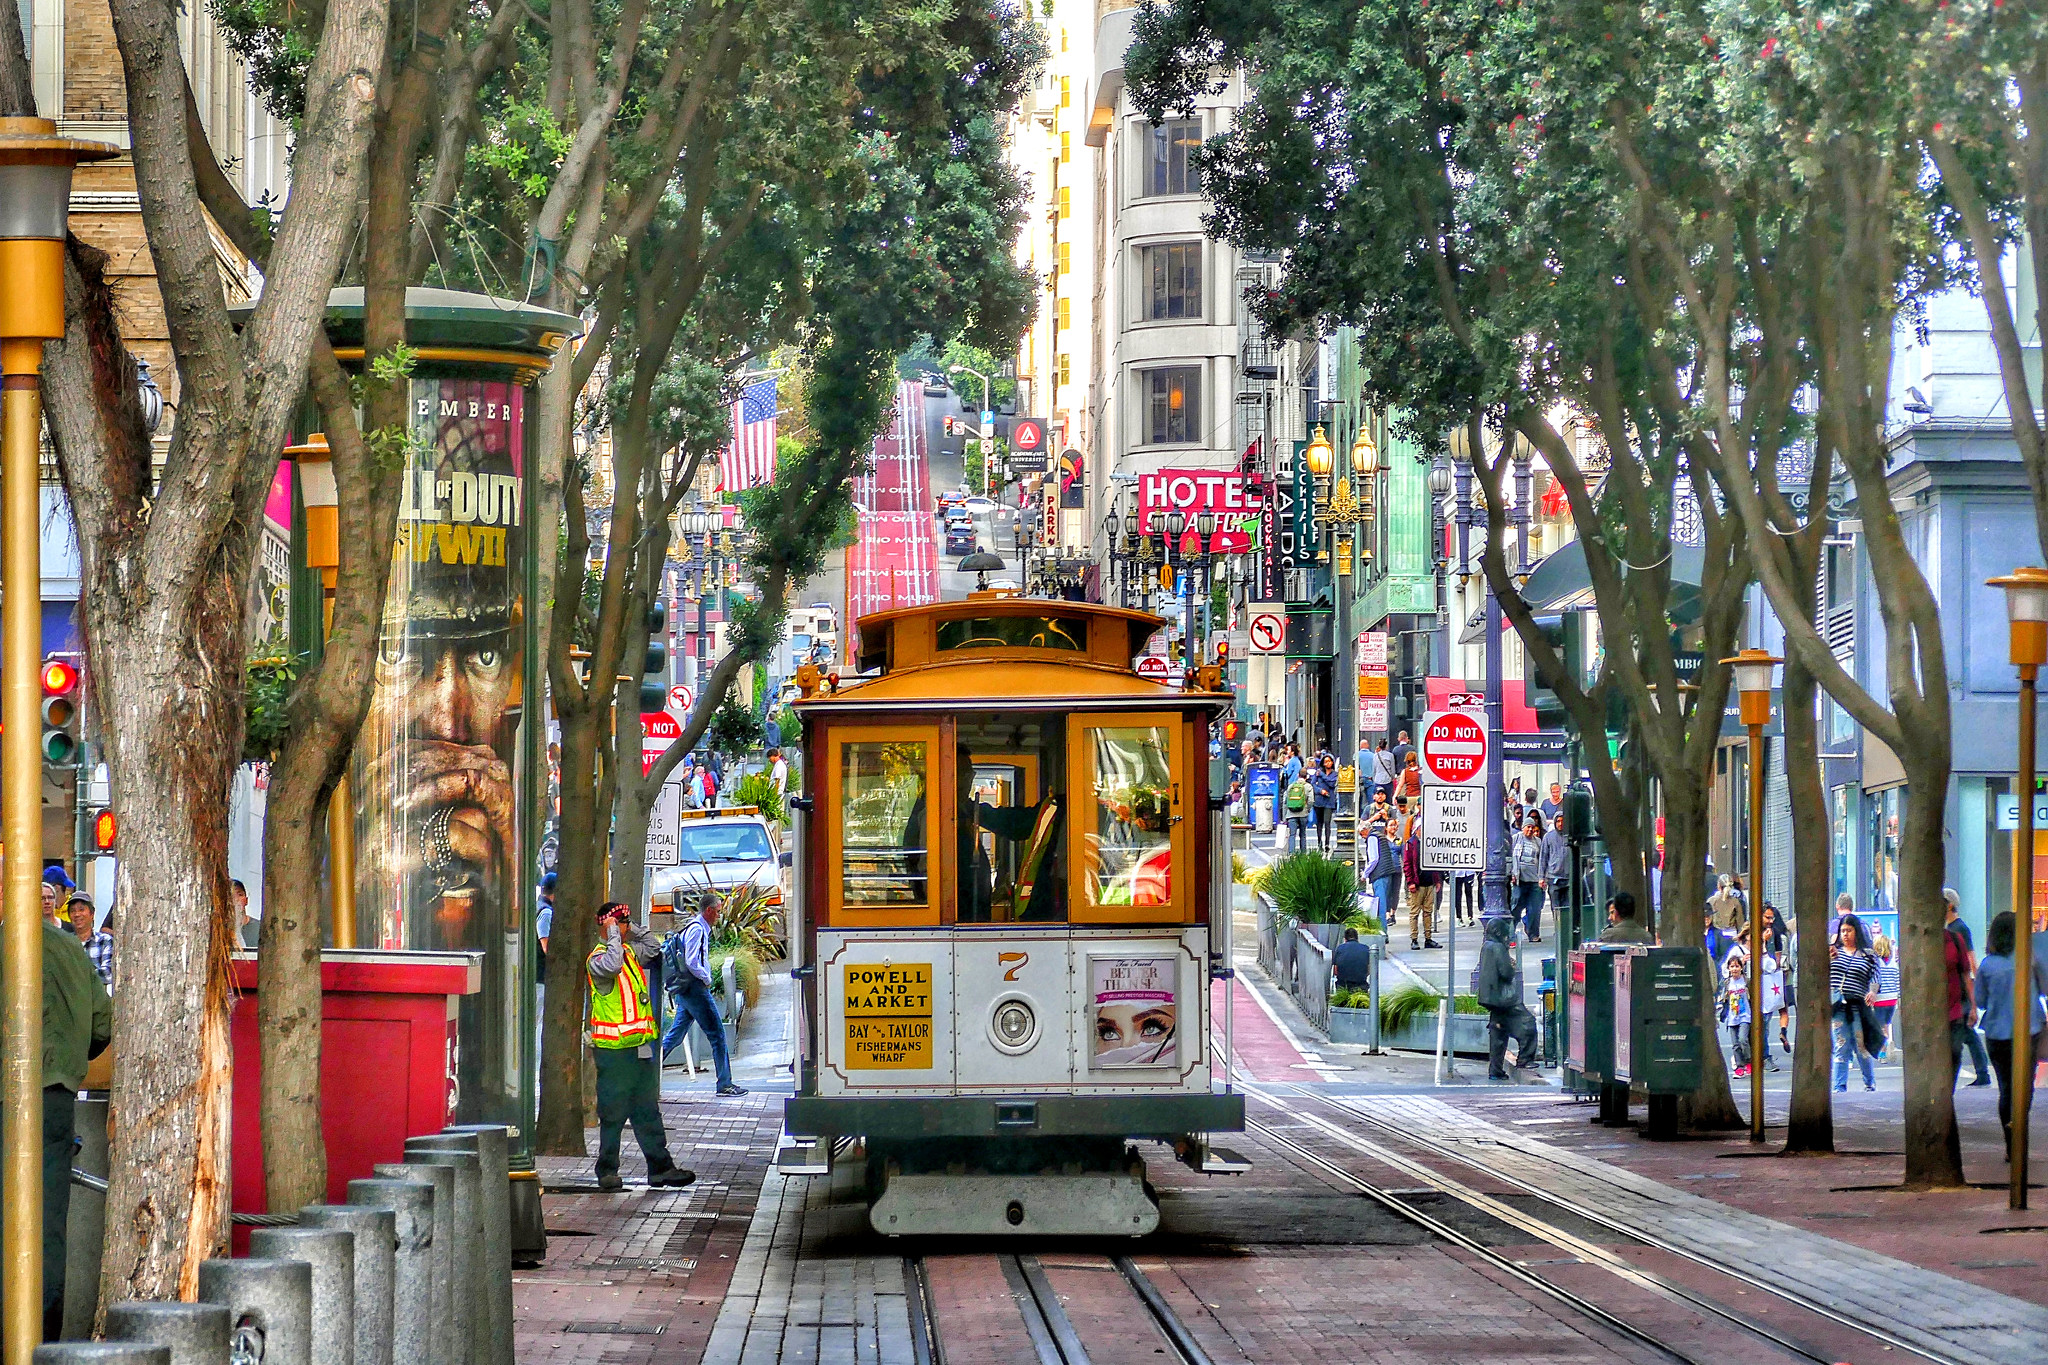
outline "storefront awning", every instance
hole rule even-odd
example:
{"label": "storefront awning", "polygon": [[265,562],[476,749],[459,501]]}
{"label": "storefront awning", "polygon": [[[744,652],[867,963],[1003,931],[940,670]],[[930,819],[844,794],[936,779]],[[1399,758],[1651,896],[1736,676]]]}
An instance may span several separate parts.
{"label": "storefront awning", "polygon": [[[1536,612],[1544,613],[1594,607],[1594,592],[1586,562],[1583,542],[1574,540],[1545,558],[1532,571],[1522,593]],[[1672,545],[1670,557],[1671,583],[1669,618],[1673,625],[1697,624],[1700,614],[1700,587],[1704,562],[1703,550],[1697,546]]]}

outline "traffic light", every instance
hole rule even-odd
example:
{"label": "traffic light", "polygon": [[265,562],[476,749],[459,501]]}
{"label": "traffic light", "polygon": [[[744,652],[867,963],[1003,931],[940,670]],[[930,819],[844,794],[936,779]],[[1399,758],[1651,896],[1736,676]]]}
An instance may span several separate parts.
{"label": "traffic light", "polygon": [[665,601],[657,600],[648,609],[646,619],[649,634],[640,689],[639,710],[644,714],[662,712],[666,706],[668,685],[667,607]]}
{"label": "traffic light", "polygon": [[[1583,629],[1580,610],[1535,615],[1534,624],[1563,664],[1565,674],[1574,684],[1583,685]],[[1530,658],[1525,684],[1528,700],[1535,712],[1539,727],[1549,729],[1566,727],[1571,719],[1562,699]]]}
{"label": "traffic light", "polygon": [[92,845],[97,853],[105,854],[113,852],[117,830],[116,815],[109,809],[99,809],[92,818]]}
{"label": "traffic light", "polygon": [[79,672],[75,666],[61,659],[49,658],[44,661],[41,674],[43,697],[41,712],[43,727],[41,750],[45,764],[58,767],[72,766],[77,762],[79,747],[77,732]]}
{"label": "traffic light", "polygon": [[1222,724],[1222,739],[1227,744],[1235,745],[1241,741],[1243,727],[1241,722],[1235,719],[1227,719]]}
{"label": "traffic light", "polygon": [[946,414],[943,418],[943,436],[952,437],[956,431],[956,417]]}

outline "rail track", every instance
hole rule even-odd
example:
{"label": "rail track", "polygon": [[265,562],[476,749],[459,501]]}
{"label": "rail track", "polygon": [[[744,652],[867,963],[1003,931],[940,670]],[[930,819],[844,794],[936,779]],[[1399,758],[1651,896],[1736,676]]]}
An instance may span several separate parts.
{"label": "rail track", "polygon": [[[1022,1318],[1038,1365],[1096,1365],[1086,1337],[1102,1340],[1104,1309],[1113,1318],[1124,1349],[1142,1339],[1145,1357],[1195,1365],[1215,1364],[1140,1267],[1122,1255],[1059,1254],[1054,1273],[1085,1272],[1113,1275],[1124,1292],[1109,1303],[1094,1302],[1090,1333],[1076,1326],[1052,1283],[1044,1260],[1030,1252],[956,1258],[974,1262],[995,1261],[1010,1299]],[[930,1257],[906,1257],[905,1278],[910,1300],[915,1365],[948,1365],[947,1328],[950,1307],[942,1290],[935,1291]]]}
{"label": "rail track", "polygon": [[[1291,1082],[1247,1085],[1246,1090],[1289,1119],[1378,1164],[1385,1166],[1638,1288],[1692,1308],[1796,1358],[1831,1365],[1840,1358],[1728,1304],[1717,1297],[1630,1262],[1614,1248],[1594,1242],[1458,1180],[1432,1165],[1351,1130],[1349,1124],[1363,1124],[1407,1146],[1417,1145],[1413,1137],[1392,1123]],[[1585,1223],[1607,1229],[1632,1242],[1684,1260],[1732,1281],[1743,1293],[1769,1295],[1869,1341],[1875,1347],[1946,1365],[1962,1362],[1843,1313],[1825,1303],[1765,1279],[1731,1269],[1694,1250],[1626,1224],[1603,1211],[1495,1169],[1453,1148],[1429,1147],[1430,1157],[1456,1162]],[[1314,1169],[1458,1245],[1496,1269],[1592,1319],[1675,1360],[1708,1364],[1600,1307],[1587,1296],[1559,1286],[1418,1208],[1398,1194],[1369,1180],[1267,1124],[1248,1120],[1248,1130]],[[1342,1124],[1281,1102],[1277,1092],[1341,1114]]]}

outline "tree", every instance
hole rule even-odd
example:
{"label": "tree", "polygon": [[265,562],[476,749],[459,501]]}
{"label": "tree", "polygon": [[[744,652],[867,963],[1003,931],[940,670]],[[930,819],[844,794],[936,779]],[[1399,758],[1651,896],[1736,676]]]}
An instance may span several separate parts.
{"label": "tree", "polygon": [[[1125,70],[1152,117],[1188,103],[1223,61],[1247,66],[1254,96],[1203,156],[1212,232],[1247,248],[1285,252],[1290,266],[1265,320],[1274,335],[1342,322],[1356,325],[1365,397],[1426,448],[1439,448],[1452,428],[1466,428],[1489,517],[1482,567],[1534,666],[1565,703],[1583,736],[1603,833],[1614,840],[1617,880],[1642,898],[1647,878],[1629,835],[1644,804],[1615,765],[1604,692],[1612,691],[1629,713],[1632,739],[1658,783],[1667,832],[1660,921],[1667,942],[1697,942],[1702,932],[1708,792],[1728,679],[1724,668],[1703,667],[1695,691],[1678,674],[1680,599],[1670,551],[1682,517],[1696,521],[1701,560],[1695,647],[1714,660],[1732,648],[1749,577],[1745,527],[1715,502],[1708,465],[1692,456],[1684,439],[1696,416],[1686,391],[1662,384],[1662,371],[1692,366],[1690,348],[1660,331],[1673,297],[1612,231],[1613,181],[1576,154],[1546,158],[1542,123],[1523,114],[1531,88],[1544,86],[1545,25],[1563,7],[1412,3],[1363,9],[1330,4],[1224,5],[1192,2],[1140,14]],[[1594,687],[1570,676],[1539,631],[1505,561],[1504,471],[1525,441],[1564,488],[1592,581],[1606,655]],[[1699,1127],[1739,1123],[1715,1041],[1689,1117]],[[1592,470],[1553,413],[1568,408],[1612,467]],[[1713,1039],[1715,1017],[1703,991],[1701,1027]],[[1489,445],[1481,440],[1484,417],[1505,435]]]}
{"label": "tree", "polygon": [[141,210],[177,366],[178,419],[160,476],[154,475],[132,369],[121,348],[104,255],[73,240],[67,258],[67,337],[46,349],[50,431],[80,540],[89,675],[123,825],[114,928],[127,953],[112,1042],[122,1060],[111,1098],[112,1155],[102,1293],[109,1300],[192,1296],[199,1262],[225,1245],[228,1223],[228,957],[236,931],[225,862],[228,779],[240,757],[246,593],[259,508],[305,380],[329,291],[348,245],[384,59],[386,0],[336,0],[328,6],[306,65],[306,105],[295,143],[296,175],[270,250],[263,293],[239,334],[231,324],[187,125],[188,101],[175,7],[164,0],[118,0],[112,5]]}

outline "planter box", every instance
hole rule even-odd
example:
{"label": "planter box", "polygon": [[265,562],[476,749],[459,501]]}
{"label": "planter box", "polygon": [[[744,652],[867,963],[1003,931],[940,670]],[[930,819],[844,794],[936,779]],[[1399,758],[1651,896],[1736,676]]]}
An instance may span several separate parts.
{"label": "planter box", "polygon": [[1370,1009],[1332,1006],[1329,1011],[1328,1037],[1330,1042],[1363,1046],[1369,1046],[1373,1044],[1372,1013]]}
{"label": "planter box", "polygon": [[[1488,1015],[1453,1014],[1450,1019],[1449,1042],[1454,1055],[1486,1058],[1489,1054],[1487,1033]],[[1431,1014],[1414,1018],[1404,1029],[1388,1031],[1381,1044],[1386,1048],[1434,1053],[1437,1045],[1437,1015]],[[1345,1011],[1361,1014],[1365,1011]]]}

